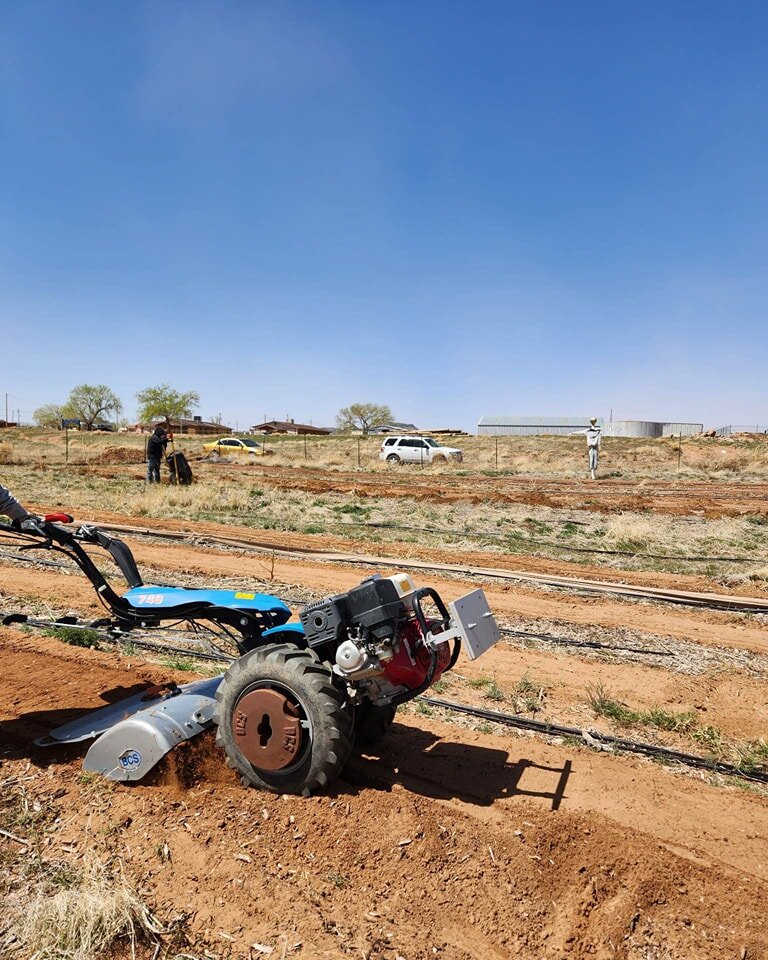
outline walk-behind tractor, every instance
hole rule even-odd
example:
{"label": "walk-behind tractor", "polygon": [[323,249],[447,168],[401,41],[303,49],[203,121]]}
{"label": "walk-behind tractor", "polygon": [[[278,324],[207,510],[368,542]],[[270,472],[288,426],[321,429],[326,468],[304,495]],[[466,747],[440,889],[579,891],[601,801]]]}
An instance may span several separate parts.
{"label": "walk-behind tractor", "polygon": [[[151,646],[232,661],[223,675],[186,684],[154,687],[53,730],[37,743],[48,746],[96,738],[85,757],[85,768],[122,782],[140,780],[172,747],[216,724],[216,739],[244,784],[282,793],[308,794],[330,783],[342,769],[354,747],[364,749],[377,743],[391,727],[397,707],[425,691],[455,665],[463,642],[468,657],[475,659],[496,642],[500,633],[482,590],[474,591],[446,606],[434,588],[417,588],[408,574],[368,577],[351,590],[302,608],[298,622],[289,623],[291,609],[276,596],[247,592],[144,585],[130,549],[90,524],[66,529],[70,516],[57,513],[22,531],[0,524],[0,532],[15,539],[23,550],[44,549],[62,552],[76,562],[93,584],[110,617],[86,624],[89,629],[113,641]],[[130,587],[122,596],[114,590],[86,550],[91,545],[108,551]],[[75,617],[52,622],[17,614],[5,618],[4,623],[26,623],[30,626],[74,626]]]}

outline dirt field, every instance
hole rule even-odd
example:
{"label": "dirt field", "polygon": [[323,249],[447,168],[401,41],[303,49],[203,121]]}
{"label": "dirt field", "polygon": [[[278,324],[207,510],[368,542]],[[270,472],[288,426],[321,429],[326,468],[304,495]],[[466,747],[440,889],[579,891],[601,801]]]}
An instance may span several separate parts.
{"label": "dirt field", "polygon": [[[15,627],[0,628],[0,780],[1,956],[29,957],[23,922],[32,898],[72,887],[95,860],[149,908],[161,933],[149,934],[135,946],[139,956],[196,957],[350,958],[476,960],[491,958],[740,958],[768,958],[768,792],[759,783],[592,749],[583,741],[519,733],[422,704],[400,709],[394,729],[375,753],[356,757],[333,788],[308,800],[243,790],[206,734],[172,753],[148,782],[128,788],[82,775],[82,748],[42,749],[31,744],[48,729],[141,684],[194,678],[186,663],[76,647]],[[481,583],[501,624],[513,632],[475,664],[462,658],[435,695],[450,700],[657,743],[759,770],[768,764],[768,617],[549,590],[513,584],[422,574],[448,600]],[[367,571],[342,564],[127,537],[146,577],[199,585],[241,585],[306,599],[344,591]],[[210,465],[231,485],[246,471],[262,485],[316,484],[325,491],[385,482],[378,498],[543,495],[530,478],[381,476]],[[66,570],[18,562],[0,554],[0,610],[98,617],[101,609],[87,580]],[[659,514],[674,500],[681,511],[764,511],[767,489],[758,483],[697,485],[670,477],[642,494]],[[130,466],[97,467],[101,509],[88,508],[91,519],[188,530],[190,521],[131,516],[120,508]],[[355,549],[344,537],[207,523],[194,523],[200,533],[267,537],[280,546]],[[718,586],[708,576],[616,569],[615,579],[709,592]],[[494,552],[492,565],[606,578],[606,569]],[[583,509],[591,486],[573,479],[552,496]],[[449,559],[450,550],[393,542],[421,559]],[[614,494],[599,494],[585,508],[598,514]],[[482,548],[466,549],[461,557],[489,561]],[[736,588],[758,597],[761,585],[743,584]],[[618,483],[616,497],[641,495]],[[111,955],[125,957],[126,944],[118,940]],[[73,484],[72,499],[93,503]]]}

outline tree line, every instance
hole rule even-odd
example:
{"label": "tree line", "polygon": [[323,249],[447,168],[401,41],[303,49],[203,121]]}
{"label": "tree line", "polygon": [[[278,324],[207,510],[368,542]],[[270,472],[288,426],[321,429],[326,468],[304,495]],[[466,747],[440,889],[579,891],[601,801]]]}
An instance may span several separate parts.
{"label": "tree line", "polygon": [[[46,404],[35,410],[33,416],[36,423],[42,427],[60,428],[63,420],[77,420],[89,430],[99,423],[119,418],[123,411],[123,405],[118,396],[106,385],[82,384],[73,388],[64,404]],[[197,391],[179,391],[166,384],[141,389],[135,396],[138,403],[137,418],[139,422],[149,423],[161,420],[169,421],[192,416],[200,401]],[[346,432],[359,431],[365,436],[373,429],[393,421],[392,410],[386,405],[371,403],[355,403],[340,409],[336,419],[339,429]]]}
{"label": "tree line", "polygon": [[[34,411],[33,418],[39,426],[60,428],[63,420],[78,420],[90,431],[95,424],[119,418],[123,410],[122,401],[107,385],[82,384],[73,388],[64,404],[46,404]],[[162,419],[167,420],[190,417],[199,404],[200,398],[196,391],[178,391],[165,384],[142,389],[135,396],[138,403],[137,418],[139,422],[147,423]]]}

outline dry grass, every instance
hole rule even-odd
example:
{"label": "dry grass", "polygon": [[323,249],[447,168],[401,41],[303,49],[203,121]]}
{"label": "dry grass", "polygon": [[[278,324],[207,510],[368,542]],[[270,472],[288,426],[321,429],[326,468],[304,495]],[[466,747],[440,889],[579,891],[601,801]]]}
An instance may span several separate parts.
{"label": "dry grass", "polygon": [[[482,472],[560,477],[581,477],[586,475],[586,447],[583,436],[504,437],[472,436],[446,437],[444,443],[460,447],[465,453],[464,463],[394,468],[378,459],[381,438],[336,437],[259,437],[266,451],[264,463],[349,470],[388,471],[395,469],[436,473]],[[604,477],[613,476],[659,478],[765,479],[768,475],[768,437],[747,436],[728,438],[685,438],[682,442],[681,467],[678,471],[678,439],[605,438],[602,451],[600,474]],[[62,432],[29,428],[3,430],[4,462],[20,464],[62,464],[65,459],[65,438]],[[71,432],[69,436],[69,458],[71,463],[95,463],[114,455],[132,459],[144,450],[146,436],[134,434],[91,434]],[[178,445],[192,459],[202,455],[203,444],[214,438],[178,436]],[[115,447],[121,448],[121,454],[114,454]]]}
{"label": "dry grass", "polygon": [[43,886],[29,902],[23,905],[23,918],[20,923],[18,937],[23,949],[28,949],[30,960],[95,960],[104,956],[117,941],[128,943],[133,954],[137,941],[159,932],[159,928],[144,904],[128,883],[120,866],[107,867],[92,855],[85,863],[77,880],[71,887],[53,892]]}
{"label": "dry grass", "polygon": [[[725,583],[754,583],[761,587],[766,581],[765,557],[768,552],[768,519],[760,515],[713,519],[632,513],[609,515],[571,508],[565,509],[521,504],[469,503],[442,504],[406,498],[357,497],[340,493],[316,493],[271,488],[267,478],[245,471],[221,480],[210,472],[190,487],[148,486],[133,471],[107,478],[57,467],[40,470],[11,466],[6,471],[6,481],[23,501],[60,507],[86,519],[92,510],[105,509],[137,517],[173,518],[192,522],[203,520],[311,534],[335,534],[367,544],[393,542],[443,548],[458,553],[466,550],[526,554],[623,569],[702,573]],[[749,557],[747,562],[724,563],[706,559],[732,555]],[[696,560],[656,559],[660,557],[703,557]]]}
{"label": "dry grass", "polygon": [[[54,796],[47,792],[45,778],[25,772],[25,777],[6,776],[0,796],[0,826],[5,832],[0,850],[0,955],[27,960],[96,960],[111,955],[116,947],[121,956],[134,955],[138,942],[156,942],[161,929],[127,879],[120,860],[111,852],[110,835],[87,828],[79,851],[58,842],[64,822]],[[83,800],[97,818],[109,806],[111,784],[100,779],[84,789]]]}

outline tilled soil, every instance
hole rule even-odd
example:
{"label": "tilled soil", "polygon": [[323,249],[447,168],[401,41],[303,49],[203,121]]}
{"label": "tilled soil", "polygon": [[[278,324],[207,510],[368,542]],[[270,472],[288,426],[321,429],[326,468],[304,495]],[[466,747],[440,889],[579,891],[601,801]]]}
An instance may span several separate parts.
{"label": "tilled soil", "polygon": [[53,835],[50,854],[60,856],[63,844],[75,862],[85,851],[84,825],[95,835],[109,834],[112,854],[120,855],[145,898],[166,923],[183,915],[190,945],[223,956],[246,956],[253,942],[309,957],[466,958],[507,957],[680,957],[763,956],[768,940],[764,906],[768,892],[768,825],[764,801],[678,778],[649,763],[549,745],[537,740],[489,735],[411,717],[396,725],[379,755],[359,758],[329,793],[308,800],[276,797],[242,789],[221,761],[209,735],[172,754],[150,784],[130,787],[84,784],[73,752],[31,749],[29,740],[79,711],[140,683],[169,679],[168,672],[94,651],[70,650],[47,638],[24,639],[8,628],[0,636],[4,670],[2,681],[3,776],[24,769],[24,756],[32,758],[33,792],[55,794],[63,840]]}
{"label": "tilled soil", "polygon": [[[497,957],[755,958],[768,956],[768,799],[730,786],[717,786],[705,775],[682,775],[640,758],[595,753],[582,746],[472,728],[404,711],[377,753],[355,759],[332,790],[308,800],[257,793],[239,786],[207,734],[169,755],[148,783],[127,788],[80,777],[81,748],[44,751],[30,743],[50,728],[140,685],[194,676],[112,653],[68,647],[53,639],[3,627],[0,631],[0,782],[24,775],[26,790],[54,805],[60,818],[45,855],[79,859],[89,843],[107,843],[160,918],[179,927],[193,956],[349,957],[464,960]],[[736,737],[759,737],[767,719],[763,676],[731,666],[685,677],[670,669],[520,648],[503,642],[474,665],[462,660],[446,697],[480,702],[483,694],[468,681],[491,675],[506,692],[526,673],[546,685],[549,711],[578,725],[589,720],[583,690],[598,679],[631,703],[694,710]],[[757,618],[496,586],[487,589],[492,608],[504,615],[644,630],[674,647],[675,637],[716,649],[768,650],[768,628]],[[331,594],[359,582],[361,570],[281,558],[275,562],[197,547],[136,542],[137,558],[156,569],[297,583]],[[4,564],[0,568],[0,593],[91,615],[100,609],[90,585],[79,577]],[[465,591],[461,580],[430,579],[447,599]]]}

